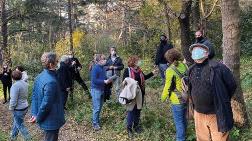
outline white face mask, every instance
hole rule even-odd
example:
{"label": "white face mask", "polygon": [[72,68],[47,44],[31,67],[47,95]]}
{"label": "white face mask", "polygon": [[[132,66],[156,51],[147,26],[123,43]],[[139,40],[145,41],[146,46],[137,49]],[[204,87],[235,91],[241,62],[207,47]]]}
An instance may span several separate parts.
{"label": "white face mask", "polygon": [[116,55],[116,51],[111,51],[111,55],[114,56]]}

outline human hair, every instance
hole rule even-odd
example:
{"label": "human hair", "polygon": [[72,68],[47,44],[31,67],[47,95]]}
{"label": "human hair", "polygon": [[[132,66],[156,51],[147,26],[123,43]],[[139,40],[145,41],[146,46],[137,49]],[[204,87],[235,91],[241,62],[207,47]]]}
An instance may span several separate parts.
{"label": "human hair", "polygon": [[136,62],[140,59],[139,58],[137,55],[132,55],[134,56],[130,56],[128,59],[128,67],[135,67]]}
{"label": "human hair", "polygon": [[173,48],[173,49],[168,50],[165,54],[165,57],[167,61],[171,64],[175,64],[173,65],[178,66],[178,61],[182,61],[183,60],[182,57],[181,53],[177,50]]}
{"label": "human hair", "polygon": [[110,49],[110,50],[113,49],[116,51],[116,47],[115,46],[111,46]]}
{"label": "human hair", "polygon": [[41,61],[44,68],[49,69],[50,65],[51,64],[56,65],[57,63],[57,55],[53,52],[45,52],[41,57]]}
{"label": "human hair", "polygon": [[22,72],[25,71],[24,67],[19,65],[20,66],[18,66],[15,68]]}
{"label": "human hair", "polygon": [[70,57],[67,55],[62,55],[60,59],[60,62],[65,62],[70,60]]}
{"label": "human hair", "polygon": [[168,37],[164,34],[161,34],[160,37],[163,37],[161,36],[165,37],[166,40],[167,38]]}
{"label": "human hair", "polygon": [[96,54],[95,59],[94,59],[97,64],[100,60],[105,59],[105,55],[103,54]]}
{"label": "human hair", "polygon": [[13,80],[21,80],[22,78],[22,72],[20,71],[15,70],[13,71],[11,77],[12,75]]}

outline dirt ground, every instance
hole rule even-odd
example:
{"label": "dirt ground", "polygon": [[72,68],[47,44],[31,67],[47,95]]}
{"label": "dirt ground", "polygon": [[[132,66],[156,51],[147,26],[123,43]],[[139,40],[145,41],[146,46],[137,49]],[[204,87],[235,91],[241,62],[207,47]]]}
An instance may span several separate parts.
{"label": "dirt ground", "polygon": [[[69,119],[68,117],[66,124],[60,129],[59,138],[60,141],[91,141],[96,140],[95,138],[95,134],[90,126],[86,125],[84,124],[86,123],[78,124],[72,119]],[[12,114],[8,109],[8,104],[2,104],[2,101],[4,100],[0,100],[0,129],[9,136],[9,132],[10,134],[12,123]],[[31,134],[34,141],[39,141],[43,140],[43,131],[39,129],[39,128],[36,124],[32,124],[27,122],[30,117],[30,111],[29,111],[26,116],[25,119],[25,125],[27,126],[30,133]],[[22,138],[20,134],[18,140],[20,141],[23,139]]]}

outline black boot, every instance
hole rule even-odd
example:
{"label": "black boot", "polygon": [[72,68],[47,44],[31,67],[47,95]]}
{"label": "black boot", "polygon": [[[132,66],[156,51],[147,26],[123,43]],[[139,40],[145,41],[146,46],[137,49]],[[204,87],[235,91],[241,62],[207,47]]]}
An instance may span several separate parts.
{"label": "black boot", "polygon": [[127,129],[128,134],[128,138],[131,139],[133,138],[133,133],[132,129]]}
{"label": "black boot", "polygon": [[138,134],[142,133],[143,130],[142,129],[140,126],[138,126],[134,128],[135,132]]}

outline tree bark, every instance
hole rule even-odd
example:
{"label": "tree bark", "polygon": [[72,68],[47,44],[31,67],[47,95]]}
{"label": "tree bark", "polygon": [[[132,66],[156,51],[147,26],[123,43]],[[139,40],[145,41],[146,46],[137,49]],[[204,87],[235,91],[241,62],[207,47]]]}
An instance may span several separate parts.
{"label": "tree bark", "polygon": [[8,55],[7,50],[8,38],[8,34],[7,17],[6,6],[5,8],[6,4],[6,0],[2,0],[1,5],[1,22],[2,20],[1,28],[2,44],[0,51],[0,64],[2,67],[3,62],[4,64],[6,60],[7,62],[7,57]]}
{"label": "tree bark", "polygon": [[239,25],[240,21],[240,14],[239,1],[237,0],[222,0],[221,7],[222,20],[223,42],[223,61],[231,70],[234,74],[237,82],[237,86],[238,86],[235,94],[232,99],[232,106],[234,117],[235,123],[239,126],[243,126],[248,125],[248,118],[245,105],[243,94],[241,87],[240,80],[240,30]]}
{"label": "tree bark", "polygon": [[72,22],[72,0],[68,0],[68,13],[69,27],[69,34],[70,48],[70,52],[73,56],[74,55],[73,46],[73,39],[72,35],[73,31]]}
{"label": "tree bark", "polygon": [[193,0],[192,5],[192,30],[195,31],[199,30],[200,28],[200,11],[199,4],[199,0]]}
{"label": "tree bark", "polygon": [[181,47],[183,55],[186,60],[188,65],[190,65],[194,62],[191,57],[191,53],[189,52],[189,48],[192,42],[191,43],[190,32],[190,19],[191,8],[192,0],[183,0],[182,9],[181,13],[179,17],[180,29],[181,29],[180,33],[181,41]]}

